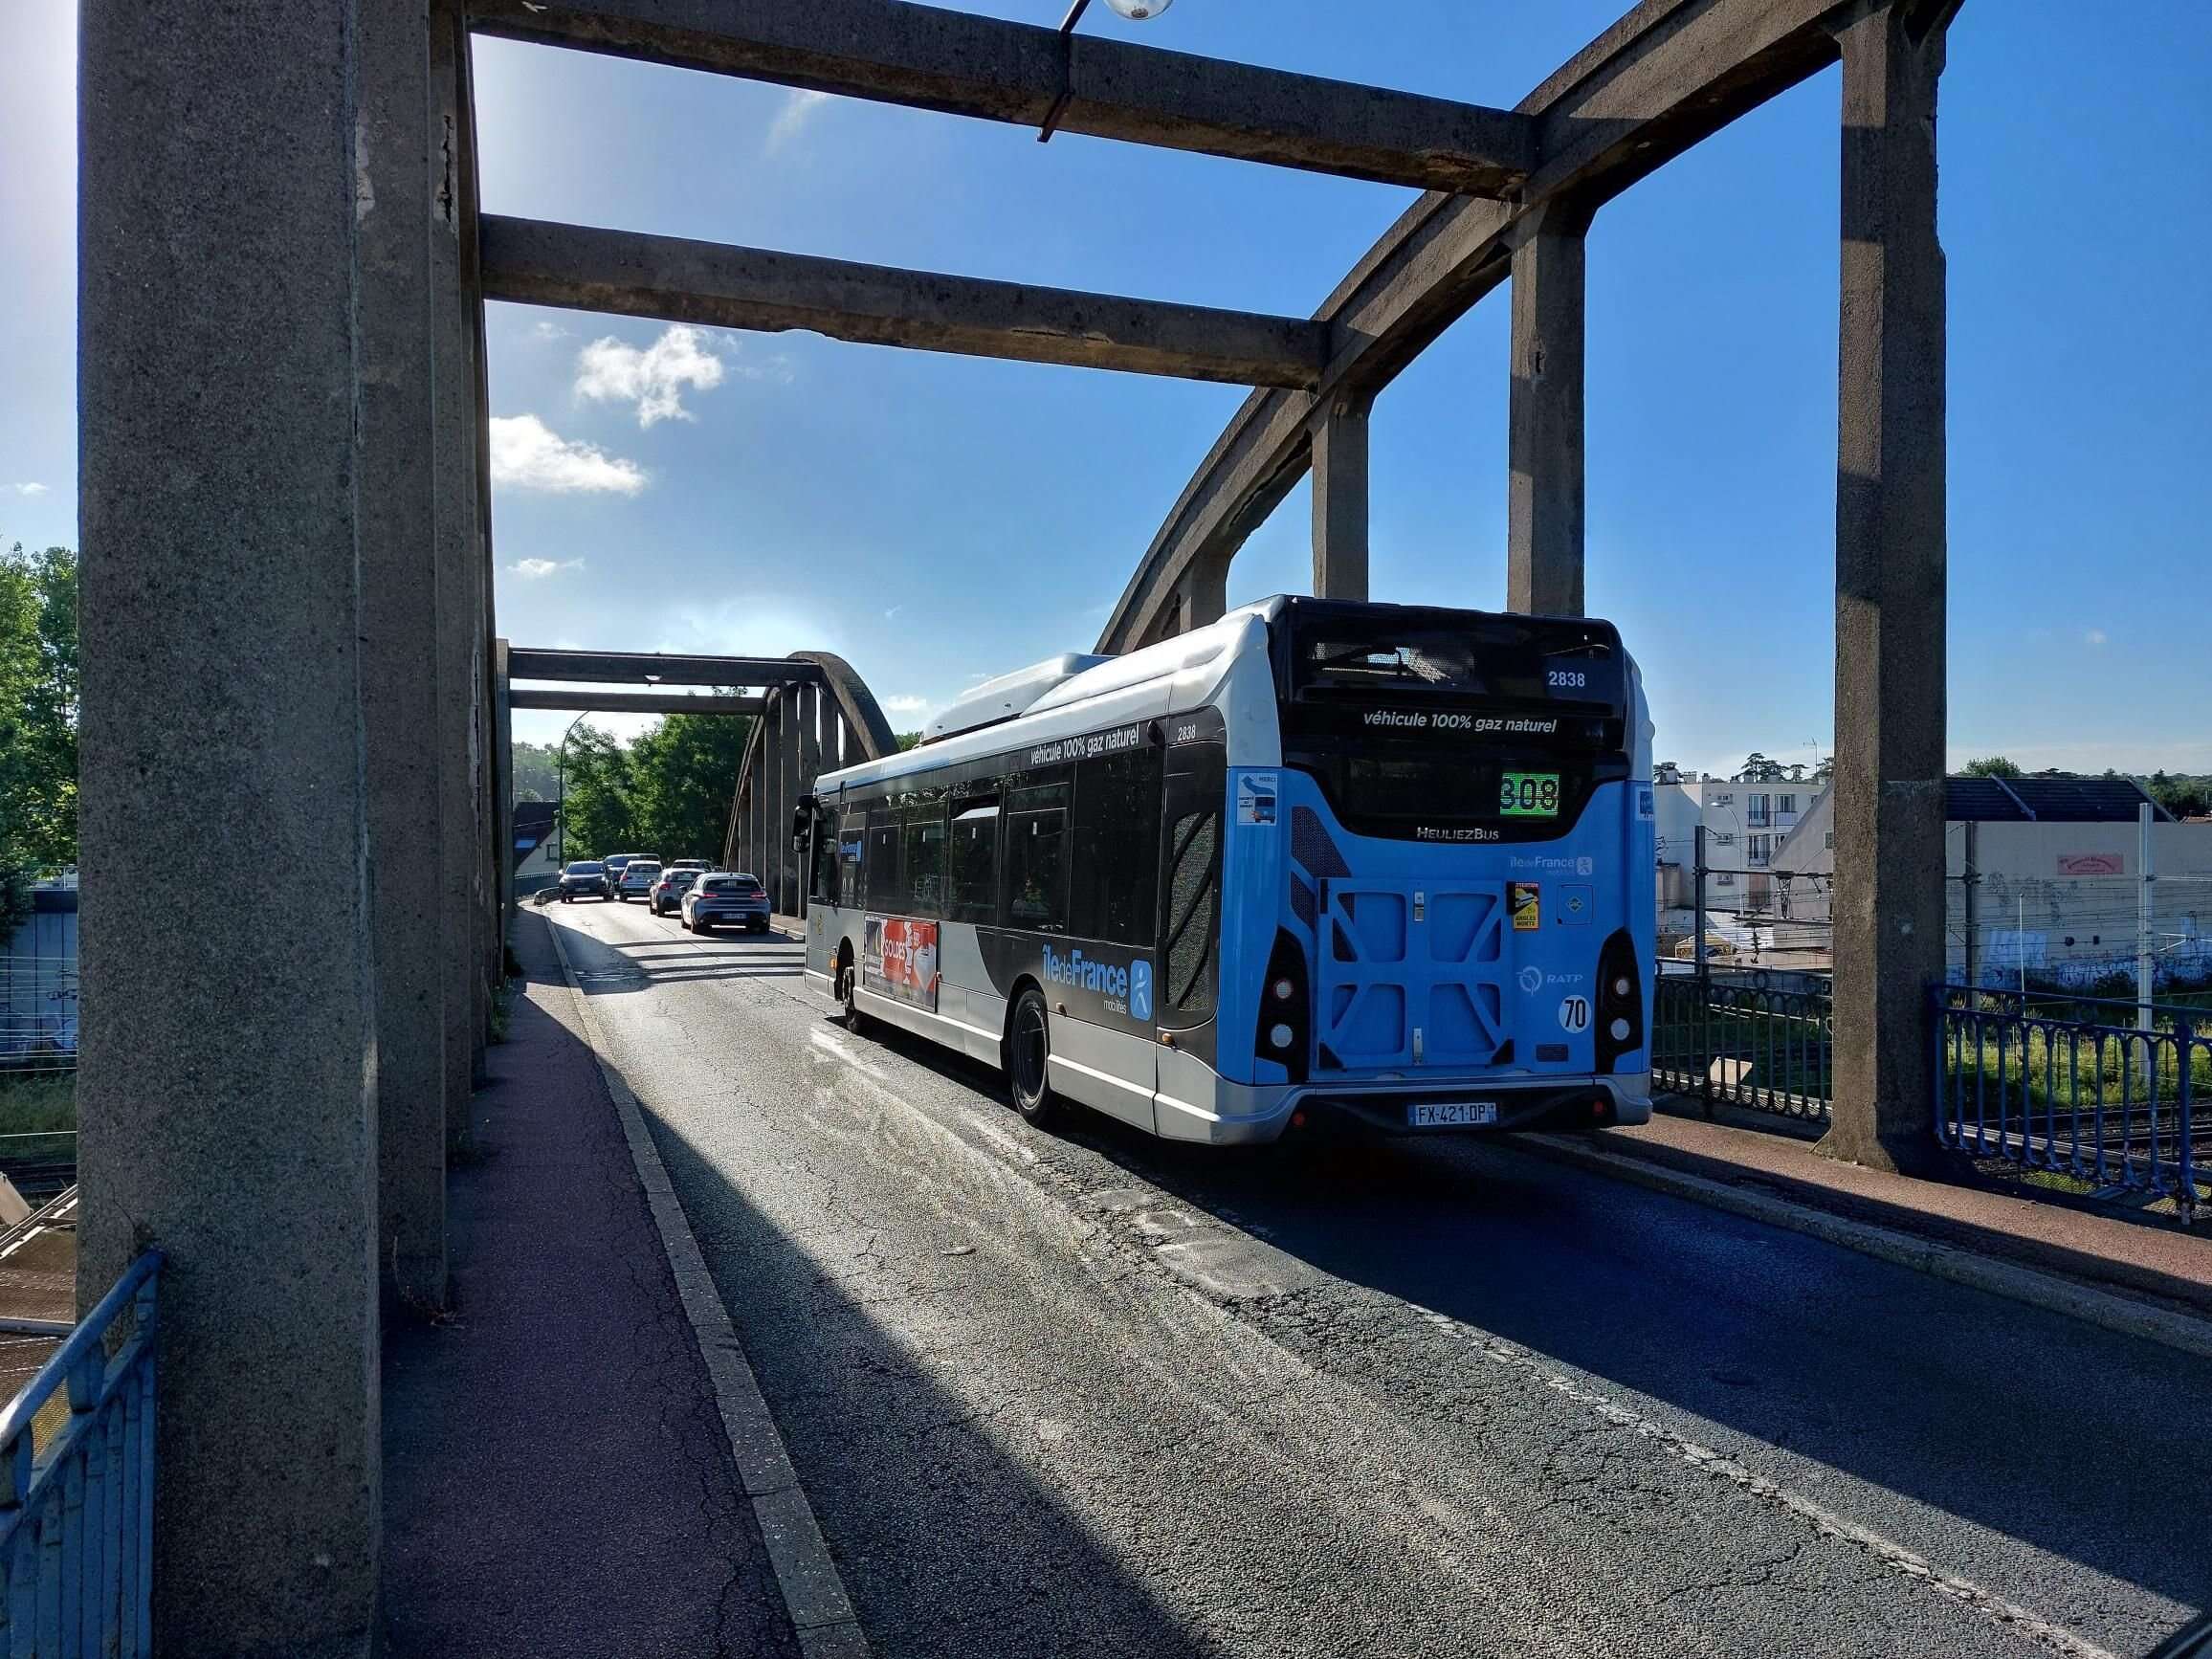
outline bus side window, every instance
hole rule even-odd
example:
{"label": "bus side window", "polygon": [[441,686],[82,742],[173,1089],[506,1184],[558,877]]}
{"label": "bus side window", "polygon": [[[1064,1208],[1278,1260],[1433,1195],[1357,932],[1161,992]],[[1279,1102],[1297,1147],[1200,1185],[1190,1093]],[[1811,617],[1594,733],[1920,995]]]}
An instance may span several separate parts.
{"label": "bus side window", "polygon": [[904,908],[911,914],[931,918],[941,916],[946,857],[945,797],[940,792],[932,798],[909,802],[902,811],[902,836],[905,898]]}
{"label": "bus side window", "polygon": [[1067,874],[1065,851],[1067,812],[1063,807],[1007,813],[1006,825],[1006,920],[1008,927],[1043,932],[1066,931]]}
{"label": "bus side window", "polygon": [[1161,1016],[1162,1023],[1202,1023],[1213,1013],[1219,918],[1223,801],[1226,785],[1226,756],[1217,745],[1202,745],[1171,753],[1163,795],[1161,852],[1163,991]]}
{"label": "bus side window", "polygon": [[1082,761],[1076,768],[1069,924],[1071,934],[1143,948],[1154,943],[1157,905],[1158,847],[1162,784],[1161,749],[1149,745],[1108,757]]}
{"label": "bus side window", "polygon": [[865,865],[867,875],[867,907],[879,913],[897,909],[898,827],[888,806],[872,807],[867,815]]}
{"label": "bus side window", "polygon": [[951,807],[948,896],[945,914],[948,920],[984,925],[996,923],[999,801],[995,787],[987,792],[955,794]]}

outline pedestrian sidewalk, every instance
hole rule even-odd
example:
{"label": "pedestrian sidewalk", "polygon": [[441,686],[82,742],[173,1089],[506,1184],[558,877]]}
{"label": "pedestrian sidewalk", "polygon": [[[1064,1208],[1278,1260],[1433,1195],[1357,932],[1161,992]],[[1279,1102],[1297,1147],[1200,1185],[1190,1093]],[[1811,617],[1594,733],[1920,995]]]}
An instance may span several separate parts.
{"label": "pedestrian sidewalk", "polygon": [[1674,1171],[1731,1191],[1761,1193],[1812,1211],[2006,1262],[2205,1316],[2212,1316],[2212,1236],[2146,1227],[2136,1222],[1968,1186],[1898,1175],[1823,1157],[1807,1139],[1661,1113],[1644,1127],[1601,1131],[1585,1139],[1528,1137],[1554,1154],[1588,1153],[1614,1164]]}
{"label": "pedestrian sidewalk", "polygon": [[474,1099],[475,1156],[450,1178],[451,1309],[435,1318],[393,1315],[387,1327],[384,1378],[387,1654],[526,1658],[796,1654],[798,1646],[750,1505],[740,1486],[715,1396],[598,1063],[576,1027],[576,1008],[543,919],[525,911],[513,932],[524,978],[514,986],[507,1042],[489,1051],[492,1080]]}

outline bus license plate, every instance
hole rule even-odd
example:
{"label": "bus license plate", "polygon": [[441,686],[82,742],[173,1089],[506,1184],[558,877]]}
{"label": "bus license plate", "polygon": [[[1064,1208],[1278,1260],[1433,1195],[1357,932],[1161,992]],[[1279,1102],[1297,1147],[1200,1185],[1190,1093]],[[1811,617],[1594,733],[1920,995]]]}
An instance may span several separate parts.
{"label": "bus license plate", "polygon": [[1415,1128],[1494,1125],[1497,1120],[1497,1104],[1490,1101],[1418,1103],[1408,1106],[1409,1126]]}

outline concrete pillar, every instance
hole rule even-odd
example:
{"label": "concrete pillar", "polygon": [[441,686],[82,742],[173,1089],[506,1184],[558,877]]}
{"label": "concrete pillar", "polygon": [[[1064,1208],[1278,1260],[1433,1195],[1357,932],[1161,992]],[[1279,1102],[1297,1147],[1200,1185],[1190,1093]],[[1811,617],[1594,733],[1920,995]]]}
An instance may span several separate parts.
{"label": "concrete pillar", "polygon": [[1507,609],[1516,612],[1580,616],[1584,610],[1584,285],[1586,216],[1560,203],[1541,210],[1538,223],[1512,254],[1512,310],[1508,582]]}
{"label": "concrete pillar", "polygon": [[1833,1121],[1823,1147],[1837,1157],[1886,1167],[1920,1165],[1932,1157],[1928,986],[1944,973],[1946,653],[1945,264],[1936,227],[1936,96],[1945,50],[1941,32],[1915,37],[1892,6],[1842,30],[1843,91],[1840,410],[1837,528]]}
{"label": "concrete pillar", "polygon": [[[148,1244],[165,1249],[152,1611],[161,1654],[364,1653],[376,1612],[380,1496],[374,991],[360,691],[363,477],[359,438],[356,7],[352,0],[245,0],[213,9],[88,0],[79,15],[78,400],[81,557],[81,970],[79,1304],[89,1306]],[[312,878],[312,892],[271,904],[269,872]]]}
{"label": "concrete pillar", "polygon": [[509,669],[509,641],[496,637],[493,643],[495,802],[497,809],[497,921],[499,944],[499,971],[504,974],[506,931],[514,907],[515,843],[511,678]]}
{"label": "concrete pillar", "polygon": [[1314,592],[1316,596],[1364,601],[1369,597],[1369,406],[1332,402],[1317,409],[1314,428],[1312,476]]}
{"label": "concrete pillar", "polygon": [[[817,685],[807,685],[799,690],[798,764],[801,793],[810,792],[825,769],[822,730],[825,718],[823,688]],[[797,874],[797,915],[806,915],[809,885],[809,871],[803,853],[794,852],[793,857]]]}
{"label": "concrete pillar", "polygon": [[1222,558],[1200,561],[1193,564],[1178,584],[1174,633],[1185,632],[1220,620],[1227,608],[1226,590],[1228,560]]}
{"label": "concrete pillar", "polygon": [[800,687],[785,685],[778,698],[777,810],[768,827],[770,853],[779,877],[777,909],[784,914],[795,914],[798,909],[796,861],[790,845],[790,825],[802,785],[800,772]]}
{"label": "concrete pillar", "polygon": [[446,1293],[445,990],[439,973],[443,925],[438,886],[419,869],[425,827],[438,822],[440,768],[434,742],[440,700],[435,561],[429,238],[433,234],[426,25],[420,11],[379,0],[361,8],[359,45],[363,187],[358,219],[361,408],[360,513],[362,697],[374,901],[370,918],[376,957],[379,1117],[379,1257],[387,1287],[403,1303],[442,1308]]}
{"label": "concrete pillar", "polygon": [[477,767],[481,667],[482,585],[476,435],[481,416],[473,315],[476,307],[466,292],[462,181],[473,170],[465,152],[463,42],[452,11],[434,7],[429,18],[431,79],[430,140],[435,179],[430,257],[432,331],[433,477],[440,694],[435,730],[425,734],[438,757],[440,805],[434,828],[425,825],[425,877],[433,864],[443,933],[439,961],[446,1012],[445,1107],[449,1146],[466,1142],[470,1103],[481,1051],[485,1014],[481,968],[480,876],[484,838]]}

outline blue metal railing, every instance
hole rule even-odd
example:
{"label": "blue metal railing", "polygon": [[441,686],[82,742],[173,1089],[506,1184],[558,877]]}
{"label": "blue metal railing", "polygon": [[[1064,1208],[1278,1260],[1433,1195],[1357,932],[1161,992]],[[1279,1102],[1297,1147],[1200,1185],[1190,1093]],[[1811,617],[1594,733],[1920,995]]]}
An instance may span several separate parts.
{"label": "blue metal railing", "polygon": [[[69,1335],[0,1418],[0,1653],[42,1659],[148,1655],[153,1526],[156,1298],[161,1253],[148,1250]],[[66,1405],[66,1413],[41,1410],[51,1402]]]}
{"label": "blue metal railing", "polygon": [[1653,1081],[1661,1088],[1696,1095],[1708,1105],[1721,1101],[1819,1122],[1827,1119],[1832,1091],[1832,996],[1804,975],[1775,975],[1765,983],[1722,983],[1709,975],[1660,972],[1656,982],[1652,1056]]}
{"label": "blue metal railing", "polygon": [[1931,991],[1935,1001],[1936,1136],[1948,1148],[2068,1178],[2104,1194],[2173,1199],[2184,1224],[2192,1222],[2211,1173],[2201,1166],[2201,1150],[2212,1130],[2212,1022],[2201,1009],[2153,1005],[2149,1029],[2139,1027],[2135,1004],[1940,985]]}

